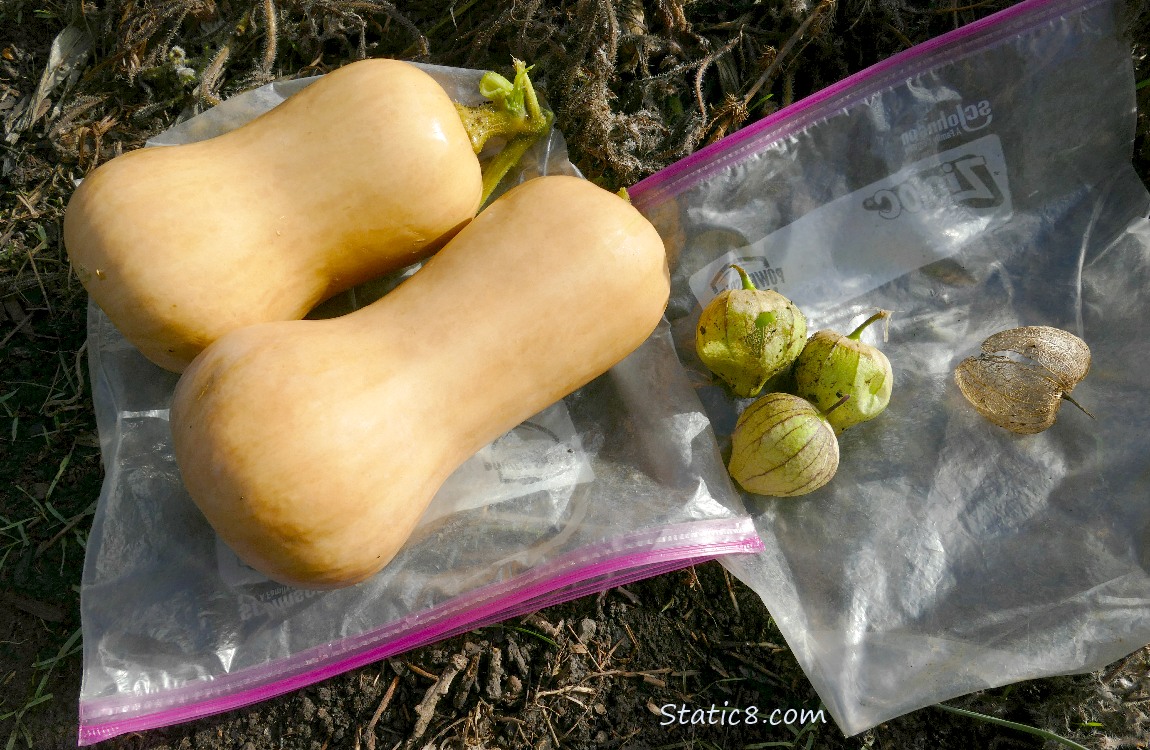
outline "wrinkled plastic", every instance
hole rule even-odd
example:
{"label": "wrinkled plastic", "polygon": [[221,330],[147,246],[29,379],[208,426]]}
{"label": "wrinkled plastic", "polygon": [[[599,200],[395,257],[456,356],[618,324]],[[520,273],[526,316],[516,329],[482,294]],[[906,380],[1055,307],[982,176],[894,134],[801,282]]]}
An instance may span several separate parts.
{"label": "wrinkled plastic", "polygon": [[[84,670],[80,704],[80,743],[85,745],[120,734],[162,726],[252,703],[429,642],[518,614],[727,553],[763,548],[725,472],[710,426],[676,356],[665,321],[635,353],[600,377],[485,447],[447,480],[402,551],[380,574],[355,587],[326,592],[297,590],[268,580],[242,562],[216,537],[183,488],[171,449],[168,406],[177,377],[145,361],[94,305],[89,312],[89,348],[94,397],[106,475],[88,544],[81,594]],[[228,101],[156,138],[153,147],[205,138],[238,126],[311,82],[307,80],[271,85]],[[512,182],[545,173],[574,173],[558,131],[523,158]],[[473,103],[480,71],[428,68],[456,100]],[[325,315],[352,308],[402,280],[404,273],[325,305]]]}
{"label": "wrinkled plastic", "polygon": [[[693,352],[694,329],[702,305],[721,288],[735,285],[732,260],[797,303],[809,316],[811,328],[847,332],[878,308],[893,310],[887,337],[874,325],[863,336],[889,356],[896,377],[887,412],[842,434],[839,473],[828,486],[799,500],[744,497],[767,549],[758,555],[728,557],[723,564],[761,595],[826,706],[844,732],[855,734],[900,714],[972,691],[1037,677],[1095,670],[1150,642],[1150,454],[1147,322],[1150,318],[1150,196],[1130,165],[1135,124],[1135,88],[1129,48],[1122,37],[1121,2],[1042,0],[1022,4],[901,54],[745,129],[634,186],[632,200],[659,228],[676,260],[669,317],[677,349],[727,454],[736,416],[745,404],[714,383]],[[952,371],[992,333],[1019,325],[1051,325],[1080,335],[1093,351],[1093,368],[1073,394],[1097,419],[1065,405],[1052,428],[1031,437],[1014,435],[982,418],[958,393]]]}

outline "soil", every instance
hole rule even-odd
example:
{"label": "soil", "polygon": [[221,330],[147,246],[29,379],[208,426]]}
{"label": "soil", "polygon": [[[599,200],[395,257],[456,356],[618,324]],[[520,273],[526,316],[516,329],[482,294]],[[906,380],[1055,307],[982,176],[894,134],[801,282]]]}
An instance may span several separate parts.
{"label": "soil", "polygon": [[[611,189],[629,184],[751,121],[910,46],[1011,5],[1008,0],[960,4],[950,0],[779,0],[712,2],[677,0],[533,0],[389,3],[382,0],[106,0],[1,0],[0,19],[0,446],[0,740],[9,748],[75,748],[80,671],[79,592],[85,542],[103,475],[85,361],[85,293],[67,264],[61,241],[61,214],[77,177],[178,121],[229,96],[276,78],[320,73],[366,55],[508,71],[511,56],[531,61],[580,170]],[[1048,748],[1061,742],[931,707],[848,738],[833,724],[758,597],[712,561],[553,607],[400,655],[251,707],[105,742],[107,749],[232,748],[237,750],[355,748],[880,748],[889,749]],[[1036,680],[968,695],[950,704],[1040,729],[1095,749],[1150,746],[1150,651],[1143,649],[1097,673]],[[41,100],[34,96],[53,41],[69,22],[87,30],[94,44],[76,74]],[[1130,2],[1131,46],[1138,81],[1150,81],[1146,3]],[[1145,181],[1150,173],[1150,87],[1141,88],[1135,166]],[[763,721],[733,725],[710,707],[755,708]],[[758,83],[758,93],[746,107],[741,97]],[[31,100],[36,117],[22,120]]]}

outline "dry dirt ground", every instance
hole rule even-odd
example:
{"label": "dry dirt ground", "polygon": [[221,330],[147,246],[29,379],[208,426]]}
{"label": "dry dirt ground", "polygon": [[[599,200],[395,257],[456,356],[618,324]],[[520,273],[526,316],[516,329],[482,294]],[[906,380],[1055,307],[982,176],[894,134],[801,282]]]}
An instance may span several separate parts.
{"label": "dry dirt ground", "polygon": [[[61,216],[75,178],[189,114],[270,79],[323,72],[363,56],[384,56],[505,71],[512,55],[536,63],[538,79],[572,145],[572,158],[585,174],[610,187],[626,186],[721,135],[901,50],[1012,4],[1009,0],[739,0],[724,3],[681,0],[524,0],[390,3],[383,0],[0,0],[0,538],[0,742],[11,748],[74,748],[80,660],[78,596],[85,539],[102,477],[84,358],[85,294],[67,265],[61,242]],[[890,722],[848,739],[830,721],[777,727],[665,726],[660,705],[756,705],[765,709],[818,709],[820,703],[758,598],[713,562],[544,610],[534,616],[490,627],[363,668],[273,701],[194,722],[108,741],[107,748],[479,748],[831,748],[938,749],[1058,747],[1060,742],[931,707]],[[968,696],[952,704],[1050,732],[1094,749],[1149,746],[1150,657],[1144,649],[1096,674],[1038,680]],[[45,97],[35,95],[52,41],[69,22],[88,30],[93,46],[78,68]],[[1150,81],[1146,10],[1132,5],[1131,49],[1140,81]],[[1141,116],[1135,162],[1145,180],[1150,157],[1146,115]],[[742,95],[758,81],[763,95],[744,106]],[[1150,110],[1149,86],[1139,93],[1142,112]]]}

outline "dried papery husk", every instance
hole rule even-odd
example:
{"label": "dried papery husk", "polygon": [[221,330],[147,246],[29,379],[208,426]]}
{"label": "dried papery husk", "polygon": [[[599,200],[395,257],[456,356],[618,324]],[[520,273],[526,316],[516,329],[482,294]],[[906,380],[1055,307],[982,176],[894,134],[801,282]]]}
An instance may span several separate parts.
{"label": "dried papery husk", "polygon": [[1055,422],[1062,400],[1062,385],[1042,368],[1013,360],[997,354],[983,354],[962,360],[955,372],[955,378],[960,390],[977,411],[993,423],[1019,434],[1033,434],[1047,429]]}
{"label": "dried papery husk", "polygon": [[789,394],[776,392],[765,395],[748,406],[739,417],[732,439],[732,453],[728,468],[730,474],[742,488],[751,493],[777,497],[792,497],[807,494],[823,486],[833,478],[839,465],[839,446],[835,431],[822,413],[806,400]]}
{"label": "dried papery husk", "polygon": [[987,338],[982,345],[982,352],[990,354],[1008,351],[1013,351],[1045,367],[1063,387],[1067,393],[1088,374],[1092,360],[1088,345],[1080,338],[1064,330],[1047,326],[1025,326],[1002,331]]}
{"label": "dried papery husk", "polygon": [[[955,370],[955,380],[964,397],[988,420],[1017,434],[1036,434],[1054,425],[1063,400],[1068,400],[1082,408],[1069,395],[1075,385],[1089,372],[1091,361],[1089,348],[1081,339],[1060,329],[1044,326],[1028,326],[999,332],[987,338],[982,345],[983,354],[964,359]],[[998,353],[1013,352],[1031,360],[1027,363]]]}

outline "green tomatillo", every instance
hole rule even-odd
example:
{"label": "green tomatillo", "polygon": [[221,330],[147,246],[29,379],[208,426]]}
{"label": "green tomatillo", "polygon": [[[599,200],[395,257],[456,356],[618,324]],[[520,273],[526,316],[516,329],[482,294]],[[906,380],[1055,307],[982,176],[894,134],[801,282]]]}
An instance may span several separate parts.
{"label": "green tomatillo", "polygon": [[719,378],[728,384],[738,397],[752,397],[759,394],[768,380],[786,370],[795,360],[804,345],[807,329],[806,318],[792,302],[778,292],[756,289],[745,270],[738,266],[732,266],[738,273],[743,284],[740,289],[722,291],[702,311],[696,332],[696,351],[703,364]]}
{"label": "green tomatillo", "polygon": [[889,311],[880,310],[861,324],[851,333],[845,336],[832,330],[820,330],[808,340],[794,366],[795,392],[823,411],[845,396],[850,396],[849,401],[828,415],[828,420],[838,434],[856,424],[876,418],[888,405],[892,394],[893,374],[889,360],[880,350],[860,340],[861,333],[875,321],[889,317]]}
{"label": "green tomatillo", "polygon": [[836,473],[839,462],[839,446],[836,434],[828,419],[850,399],[845,397],[823,413],[805,399],[786,393],[772,392],[756,400],[741,413],[732,436],[732,452],[727,470],[745,491],[757,494],[778,497],[792,497],[810,493],[828,483]]}

